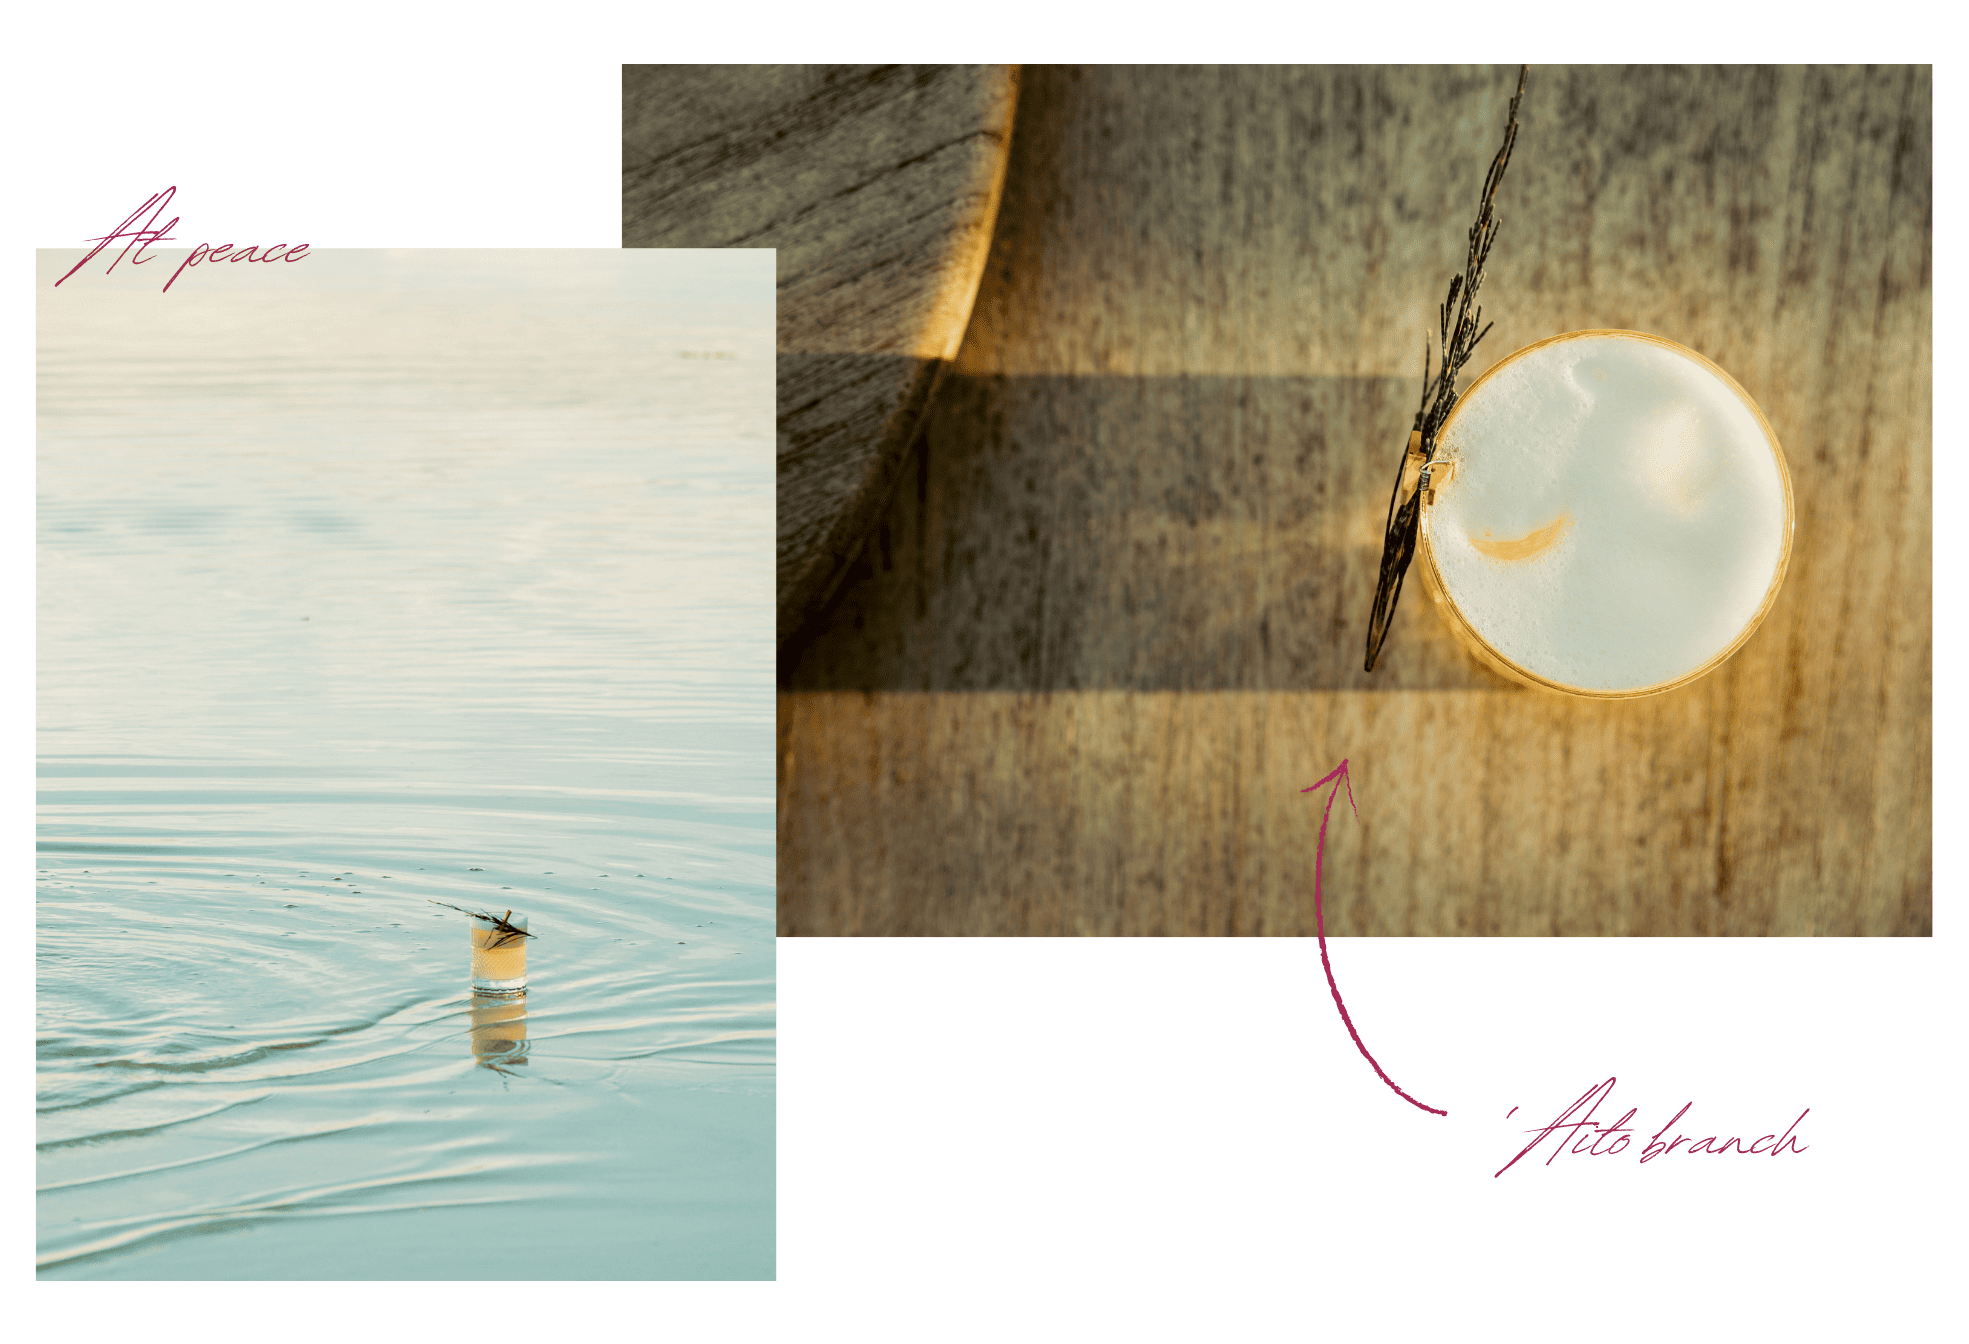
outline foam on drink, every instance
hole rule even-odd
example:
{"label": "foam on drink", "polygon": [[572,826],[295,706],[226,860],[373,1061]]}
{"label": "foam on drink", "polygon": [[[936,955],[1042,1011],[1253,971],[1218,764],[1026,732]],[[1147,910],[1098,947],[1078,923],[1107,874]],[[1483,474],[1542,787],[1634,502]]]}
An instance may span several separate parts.
{"label": "foam on drink", "polygon": [[1778,442],[1752,400],[1722,371],[1680,345],[1640,333],[1598,331],[1557,336],[1509,356],[1471,386],[1438,436],[1437,458],[1455,464],[1423,512],[1423,560],[1432,587],[1484,646],[1534,679],[1589,693],[1622,695],[1664,688],[1706,670],[1746,639],[1773,599],[1788,555],[1791,525],[1789,481]]}

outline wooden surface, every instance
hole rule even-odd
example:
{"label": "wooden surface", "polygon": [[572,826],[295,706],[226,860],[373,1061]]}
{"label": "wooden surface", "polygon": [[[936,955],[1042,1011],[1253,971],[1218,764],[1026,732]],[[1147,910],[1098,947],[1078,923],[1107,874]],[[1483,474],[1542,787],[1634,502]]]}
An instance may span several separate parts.
{"label": "wooden surface", "polygon": [[1763,627],[1722,670],[1682,690],[1636,702],[1576,702],[1506,685],[1467,659],[1412,584],[1376,674],[1360,670],[1388,487],[1418,395],[1422,340],[1462,249],[1516,70],[1026,68],[999,226],[969,329],[888,510],[814,636],[782,650],[779,726],[779,925],[782,934],[1310,934],[1319,796],[1299,793],[1347,758],[1360,811],[1334,810],[1324,868],[1329,932],[1396,935],[1917,935],[1930,933],[1930,81],[1928,69],[1534,69],[1498,211],[1504,221],[1482,297],[1494,329],[1464,377],[1544,335],[1596,326],[1654,331],[1703,352],[1751,391],[1783,441],[1796,487],[1796,540],[1784,588]]}
{"label": "wooden surface", "polygon": [[1003,180],[1017,84],[1015,68],[1002,66],[624,66],[624,245],[634,247],[772,247],[778,251],[778,607],[782,642],[826,596],[877,515],[940,372],[960,341],[976,291]]}

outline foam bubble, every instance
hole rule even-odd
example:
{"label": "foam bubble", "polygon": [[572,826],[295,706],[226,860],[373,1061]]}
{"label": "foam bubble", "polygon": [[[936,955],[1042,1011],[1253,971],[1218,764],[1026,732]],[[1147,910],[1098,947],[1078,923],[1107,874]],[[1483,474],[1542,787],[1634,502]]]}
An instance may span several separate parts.
{"label": "foam bubble", "polygon": [[1594,333],[1555,340],[1512,355],[1468,392],[1440,437],[1438,456],[1455,460],[1454,472],[1425,511],[1428,543],[1440,582],[1470,626],[1510,661],[1549,680],[1593,690],[1632,690],[1675,680],[1725,652],[1759,613],[1785,553],[1786,488],[1778,458],[1756,411],[1733,386],[1682,348],[1635,334]]}

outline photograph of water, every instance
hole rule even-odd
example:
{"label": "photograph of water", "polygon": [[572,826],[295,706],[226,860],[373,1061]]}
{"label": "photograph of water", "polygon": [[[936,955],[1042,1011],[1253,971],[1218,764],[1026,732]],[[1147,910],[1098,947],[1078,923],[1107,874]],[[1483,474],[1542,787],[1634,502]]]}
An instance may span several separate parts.
{"label": "photograph of water", "polygon": [[[772,251],[313,251],[296,263],[203,264],[161,291],[182,251],[108,269],[110,250],[56,285],[84,253],[43,251],[38,259],[37,884],[38,1277],[48,1280],[755,1280],[775,1277],[773,654],[774,267]],[[470,910],[527,919],[523,996],[473,995]]]}

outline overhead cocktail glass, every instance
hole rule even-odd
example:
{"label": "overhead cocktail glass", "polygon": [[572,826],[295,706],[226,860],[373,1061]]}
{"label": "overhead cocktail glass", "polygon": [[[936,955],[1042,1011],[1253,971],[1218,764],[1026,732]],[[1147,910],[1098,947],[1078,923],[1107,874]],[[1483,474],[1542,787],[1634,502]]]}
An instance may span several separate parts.
{"label": "overhead cocktail glass", "polygon": [[1791,486],[1780,443],[1754,401],[1729,375],[1699,354],[1665,338],[1630,331],[1592,330],[1551,337],[1504,358],[1467,389],[1442,427],[1421,517],[1419,555],[1427,588],[1456,635],[1478,658],[1506,677],[1547,690],[1595,699],[1655,695],[1691,682],[1720,665],[1747,641],[1776,598],[1787,563],[1793,526]]}

